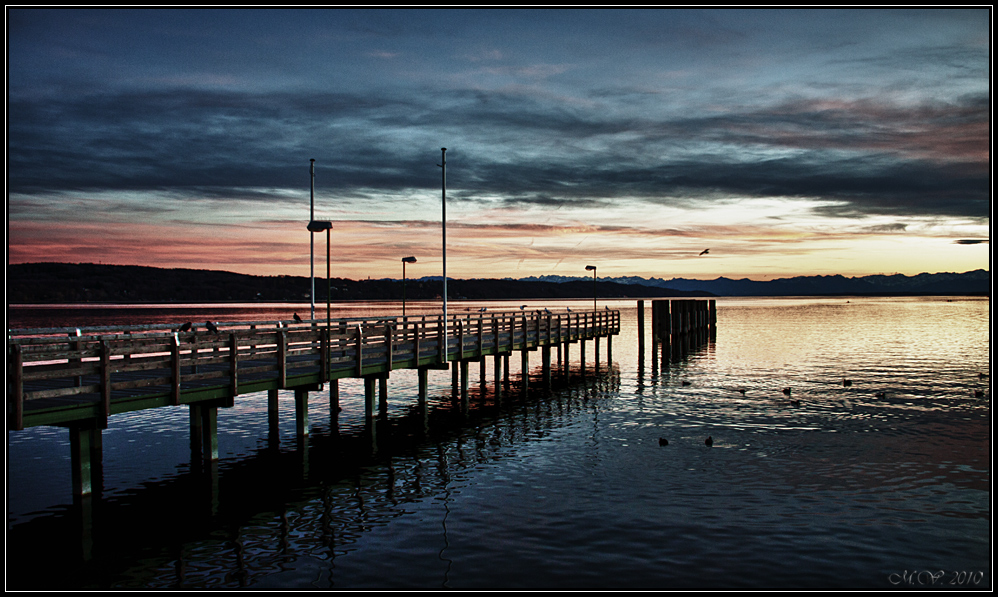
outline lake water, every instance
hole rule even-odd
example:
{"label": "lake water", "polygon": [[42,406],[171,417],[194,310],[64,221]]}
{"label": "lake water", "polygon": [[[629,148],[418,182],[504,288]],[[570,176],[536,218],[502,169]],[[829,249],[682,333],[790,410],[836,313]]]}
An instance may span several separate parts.
{"label": "lake water", "polygon": [[[379,428],[377,450],[364,440],[362,383],[340,381],[342,411],[334,434],[325,392],[310,397],[311,436],[303,448],[295,437],[293,392],[281,392],[280,434],[269,435],[265,393],[241,396],[218,416],[220,459],[215,476],[191,459],[185,406],[113,416],[103,435],[103,490],[86,519],[71,498],[68,431],[49,427],[7,433],[8,589],[346,588],[565,589],[791,589],[992,588],[990,306],[988,298],[719,298],[717,335],[678,359],[662,358],[649,339],[639,359],[636,335],[636,301],[599,301],[622,311],[622,333],[613,340],[610,366],[603,341],[598,372],[592,370],[592,343],[587,343],[588,375],[579,376],[577,344],[572,347],[573,381],[548,393],[539,390],[539,357],[532,353],[532,389],[526,397],[517,390],[519,358],[510,359],[513,383],[500,404],[494,399],[491,361],[483,386],[473,365],[471,408],[465,415],[455,405],[449,371],[430,372],[429,428],[415,413],[416,375],[395,371],[389,383],[388,421]],[[8,310],[9,326],[289,319],[293,311],[308,314],[308,305]],[[394,313],[397,304],[337,304],[333,317]],[[454,312],[513,304],[452,303]],[[546,302],[553,309],[585,309],[591,302]],[[410,313],[435,311],[438,305],[409,303]]]}

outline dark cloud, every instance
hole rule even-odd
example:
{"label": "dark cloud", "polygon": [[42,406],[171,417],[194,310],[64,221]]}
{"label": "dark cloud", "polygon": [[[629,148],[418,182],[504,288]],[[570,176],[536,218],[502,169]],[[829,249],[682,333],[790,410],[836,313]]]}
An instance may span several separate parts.
{"label": "dark cloud", "polygon": [[185,190],[221,199],[280,199],[263,189],[308,188],[308,158],[317,158],[317,183],[327,191],[349,193],[439,188],[439,147],[448,146],[448,180],[457,201],[499,196],[509,205],[535,205],[548,208],[604,206],[622,197],[658,203],[685,201],[692,197],[771,196],[835,201],[825,212],[837,215],[889,214],[988,217],[990,213],[989,100],[972,95],[956,103],[908,106],[869,101],[840,102],[789,101],[767,107],[696,116],[613,116],[596,106],[552,102],[523,94],[468,91],[415,93],[404,96],[349,93],[245,93],[173,89],[160,91],[78,94],[49,99],[11,99],[8,103],[8,192],[37,193],[77,189]]}

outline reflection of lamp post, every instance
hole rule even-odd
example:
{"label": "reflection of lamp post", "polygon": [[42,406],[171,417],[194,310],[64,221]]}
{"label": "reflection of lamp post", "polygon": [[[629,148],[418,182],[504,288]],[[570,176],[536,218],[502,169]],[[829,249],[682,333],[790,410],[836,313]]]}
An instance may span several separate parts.
{"label": "reflection of lamp post", "polygon": [[596,273],[597,267],[592,265],[588,265],[584,268],[588,271],[593,271],[593,277],[594,283],[593,282],[594,291],[593,289],[594,297],[594,313],[596,310]]}
{"label": "reflection of lamp post", "polygon": [[416,263],[417,259],[413,256],[409,256],[401,259],[403,267],[403,284],[402,288],[403,300],[403,319],[406,315],[406,293],[405,289],[406,283],[406,263]]}
{"label": "reflection of lamp post", "polygon": [[[308,225],[308,230],[312,233],[314,238],[314,233],[325,230],[327,238],[327,329],[330,324],[330,297],[331,293],[330,280],[330,231],[332,226],[330,221],[321,221],[311,220]],[[313,290],[312,305],[312,318],[314,321],[314,274],[313,272],[312,286]]]}

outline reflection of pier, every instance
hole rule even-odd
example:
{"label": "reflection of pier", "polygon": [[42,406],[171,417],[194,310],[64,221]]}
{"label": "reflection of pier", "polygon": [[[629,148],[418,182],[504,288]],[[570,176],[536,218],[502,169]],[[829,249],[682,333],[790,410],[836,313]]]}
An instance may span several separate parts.
{"label": "reflection of pier", "polygon": [[[418,407],[425,413],[428,370],[452,368],[463,401],[467,402],[469,362],[480,362],[484,374],[486,356],[494,357],[495,382],[509,378],[509,356],[518,350],[521,355],[521,382],[526,390],[530,352],[541,351],[542,383],[549,386],[552,375],[552,348],[557,349],[559,369],[567,377],[569,345],[578,343],[584,368],[586,340],[595,340],[597,363],[600,337],[608,341],[620,331],[620,312],[611,310],[576,313],[508,312],[449,317],[445,327],[442,316],[297,322],[218,323],[215,330],[176,331],[159,326],[132,326],[127,328],[10,330],[8,345],[8,427],[13,430],[40,425],[67,426],[70,430],[74,495],[86,495],[92,492],[91,472],[101,464],[101,431],[112,414],[176,405],[189,405],[191,441],[208,463],[218,459],[217,408],[233,406],[236,396],[267,390],[271,412],[276,412],[278,389],[295,391],[297,432],[300,439],[309,435],[308,395],[328,384],[331,416],[339,411],[339,378],[364,378],[366,421],[373,423],[378,385],[382,402],[386,399],[388,377],[394,369],[414,369],[419,373]],[[376,426],[369,424],[372,440]]]}
{"label": "reflection of pier", "polygon": [[[500,400],[493,388],[481,393],[473,387],[466,412],[460,408],[461,394],[430,401],[429,427],[424,429],[426,418],[416,407],[403,416],[379,420],[378,451],[373,455],[365,432],[337,433],[318,421],[305,450],[280,451],[269,445],[238,459],[222,461],[222,471],[193,463],[191,473],[151,483],[101,501],[82,539],[98,565],[64,569],[55,582],[66,582],[66,588],[106,588],[107,579],[128,579],[115,588],[166,589],[197,588],[236,588],[250,585],[304,557],[321,564],[316,586],[336,587],[336,559],[363,545],[363,535],[421,508],[420,516],[438,516],[446,523],[447,500],[466,472],[517,454],[519,444],[547,439],[568,421],[596,417],[620,386],[619,374],[610,366],[586,373],[587,383],[573,383],[553,392],[522,391],[523,383],[513,382]],[[39,518],[13,528],[11,562],[17,569],[13,587],[40,580],[27,571],[49,572],[52,562],[74,561],[74,542],[80,542],[71,516]],[[439,524],[442,562],[448,557],[446,524]],[[543,384],[543,373],[539,366],[530,371],[530,384]],[[581,381],[583,373],[577,360],[572,364],[571,379]],[[435,574],[446,587],[447,569],[443,565]],[[264,394],[246,398],[263,404]]]}

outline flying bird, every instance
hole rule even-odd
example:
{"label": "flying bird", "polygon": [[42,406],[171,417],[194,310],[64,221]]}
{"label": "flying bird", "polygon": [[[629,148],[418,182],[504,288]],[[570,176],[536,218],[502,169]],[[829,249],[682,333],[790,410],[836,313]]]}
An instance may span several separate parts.
{"label": "flying bird", "polygon": [[709,249],[705,249],[698,255],[701,256],[709,253]]}
{"label": "flying bird", "polygon": [[300,323],[303,321],[301,317],[295,312],[293,315],[294,320],[299,323]]}
{"label": "flying bird", "polygon": [[526,305],[522,305],[518,308],[521,310],[523,310],[528,306]]}

